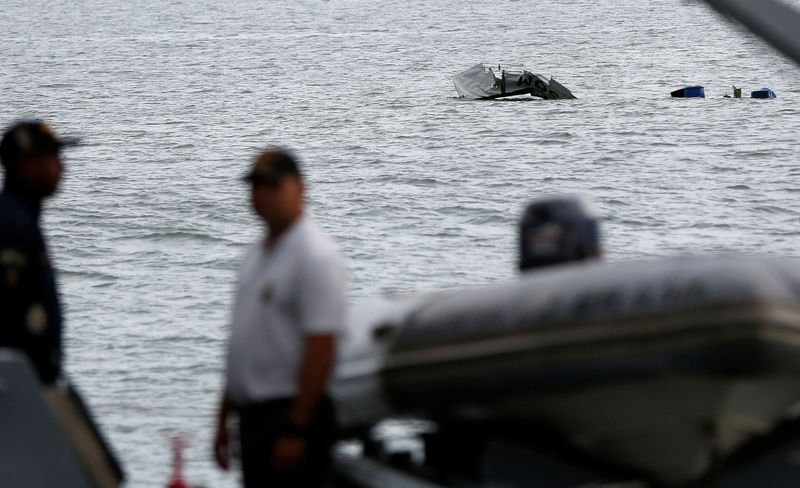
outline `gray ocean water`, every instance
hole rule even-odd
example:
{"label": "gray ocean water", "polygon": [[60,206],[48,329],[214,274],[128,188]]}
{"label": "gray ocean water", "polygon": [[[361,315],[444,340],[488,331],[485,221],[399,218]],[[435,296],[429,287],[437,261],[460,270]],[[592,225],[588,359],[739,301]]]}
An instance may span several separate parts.
{"label": "gray ocean water", "polygon": [[[81,136],[85,144],[67,153],[63,190],[47,204],[45,222],[66,308],[66,370],[84,393],[123,462],[132,487],[165,486],[169,473],[169,434],[190,432],[186,478],[209,487],[237,486],[237,475],[219,472],[210,461],[213,416],[221,386],[223,353],[235,268],[243,246],[263,232],[247,207],[247,190],[239,180],[256,151],[270,144],[291,147],[304,162],[310,186],[309,205],[319,224],[335,237],[348,261],[352,302],[377,295],[486,284],[514,277],[516,221],[525,202],[543,194],[567,192],[591,196],[601,214],[607,259],[617,261],[680,253],[736,251],[795,256],[800,250],[800,70],[753,36],[729,24],[700,3],[677,0],[479,1],[213,1],[7,0],[0,12],[0,121],[4,126],[21,117],[44,117],[63,134]],[[480,62],[524,63],[532,71],[554,76],[579,98],[573,101],[512,100],[472,101],[457,99],[449,76]],[[723,99],[733,83],[748,91],[770,86],[780,98],[768,101]],[[707,99],[670,99],[669,91],[690,84],[705,84]]]}

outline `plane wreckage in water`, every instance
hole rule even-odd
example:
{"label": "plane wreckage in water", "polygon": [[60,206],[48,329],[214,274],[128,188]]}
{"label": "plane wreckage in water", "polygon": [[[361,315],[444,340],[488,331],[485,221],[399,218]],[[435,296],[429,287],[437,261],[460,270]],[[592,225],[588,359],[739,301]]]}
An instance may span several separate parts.
{"label": "plane wreckage in water", "polygon": [[545,99],[576,99],[571,91],[556,81],[551,76],[549,80],[541,75],[528,71],[521,66],[514,67],[499,65],[491,65],[480,63],[458,74],[453,77],[455,88],[461,98],[489,99],[529,94],[533,96]]}

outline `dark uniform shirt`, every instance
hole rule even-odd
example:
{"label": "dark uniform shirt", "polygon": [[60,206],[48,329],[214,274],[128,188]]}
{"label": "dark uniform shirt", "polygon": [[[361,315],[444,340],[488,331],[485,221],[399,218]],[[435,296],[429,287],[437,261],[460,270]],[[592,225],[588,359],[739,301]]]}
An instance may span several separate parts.
{"label": "dark uniform shirt", "polygon": [[62,359],[61,342],[62,322],[53,269],[50,263],[44,239],[39,226],[40,201],[24,198],[25,192],[16,190],[13,186],[7,185],[0,195],[0,347],[9,347],[21,349],[28,355],[44,384],[53,383],[60,375]]}

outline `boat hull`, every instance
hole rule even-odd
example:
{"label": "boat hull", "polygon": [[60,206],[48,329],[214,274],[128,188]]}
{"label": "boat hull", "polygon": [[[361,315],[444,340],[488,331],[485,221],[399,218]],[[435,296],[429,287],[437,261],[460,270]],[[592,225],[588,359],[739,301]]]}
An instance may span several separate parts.
{"label": "boat hull", "polygon": [[669,259],[655,262],[561,267],[501,285],[415,299],[395,315],[377,320],[385,332],[379,340],[362,340],[362,361],[344,361],[335,382],[347,425],[368,425],[389,415],[408,412],[442,422],[496,421],[547,424],[577,449],[620,468],[640,472],[661,483],[677,485],[703,477],[718,462],[788,417],[791,407],[800,401],[800,305],[800,265],[794,261],[730,256],[726,257]]}
{"label": "boat hull", "polygon": [[523,69],[505,69],[499,66],[495,68],[483,64],[479,64],[452,77],[454,85],[459,97],[474,99],[492,99],[524,95],[529,95],[545,99],[575,99],[574,95],[565,87],[551,78],[549,80],[542,76]]}

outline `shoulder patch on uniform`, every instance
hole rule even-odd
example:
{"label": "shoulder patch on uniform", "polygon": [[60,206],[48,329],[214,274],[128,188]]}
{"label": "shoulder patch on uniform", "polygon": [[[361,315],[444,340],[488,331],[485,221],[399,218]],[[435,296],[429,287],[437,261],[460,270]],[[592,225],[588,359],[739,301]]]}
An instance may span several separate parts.
{"label": "shoulder patch on uniform", "polygon": [[8,247],[0,250],[0,265],[4,268],[25,268],[28,264],[28,259],[25,254],[16,248]]}
{"label": "shoulder patch on uniform", "polygon": [[34,303],[28,310],[26,317],[26,325],[30,333],[35,336],[41,335],[47,327],[48,321],[46,310],[44,306],[39,303]]}

